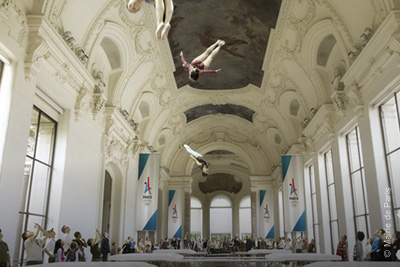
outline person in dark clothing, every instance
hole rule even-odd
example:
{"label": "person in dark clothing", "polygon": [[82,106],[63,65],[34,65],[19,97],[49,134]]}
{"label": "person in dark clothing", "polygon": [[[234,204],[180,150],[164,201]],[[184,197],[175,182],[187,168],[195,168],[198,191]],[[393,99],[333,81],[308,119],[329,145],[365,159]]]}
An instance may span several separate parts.
{"label": "person in dark clothing", "polygon": [[99,230],[96,229],[95,232],[95,237],[87,240],[87,244],[90,248],[90,251],[92,255],[92,261],[100,261],[101,259],[101,252],[98,245],[99,245],[101,239],[101,235],[99,231]]}
{"label": "person in dark clothing", "polygon": [[6,267],[11,266],[10,260],[9,249],[7,243],[6,243],[2,240],[3,236],[1,229],[0,230],[0,267]]}
{"label": "person in dark clothing", "polygon": [[81,252],[81,253],[77,254],[79,255],[79,257],[78,261],[83,262],[87,261],[84,253],[84,248],[88,247],[87,246],[86,240],[83,238],[81,236],[80,232],[75,232],[74,235],[75,239],[73,240],[72,241],[77,243],[78,247]]}
{"label": "person in dark clothing", "polygon": [[109,239],[108,238],[109,236],[107,232],[106,231],[103,235],[102,242],[101,240],[100,250],[102,254],[102,259],[103,261],[107,261],[108,259],[108,252],[109,254],[111,250],[110,247]]}
{"label": "person in dark clothing", "polygon": [[246,240],[246,252],[250,251],[252,249],[253,245],[253,241],[251,237],[249,236]]}
{"label": "person in dark clothing", "polygon": [[186,233],[184,238],[183,243],[184,249],[189,249],[189,240],[188,233]]}

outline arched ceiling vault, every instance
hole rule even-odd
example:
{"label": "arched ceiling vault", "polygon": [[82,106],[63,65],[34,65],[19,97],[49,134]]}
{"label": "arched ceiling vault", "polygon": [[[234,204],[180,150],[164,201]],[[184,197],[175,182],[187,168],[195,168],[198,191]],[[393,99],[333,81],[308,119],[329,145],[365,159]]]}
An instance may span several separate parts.
{"label": "arched ceiling vault", "polygon": [[[181,145],[188,143],[203,154],[216,150],[230,151],[236,155],[241,164],[232,159],[233,168],[244,168],[249,175],[271,175],[274,165],[280,164],[280,155],[301,138],[303,119],[312,119],[311,108],[317,109],[323,104],[331,103],[333,69],[338,66],[345,72],[350,63],[347,54],[367,26],[374,30],[379,24],[387,2],[372,0],[357,0],[347,1],[325,0],[296,1],[286,0],[239,0],[234,4],[229,0],[218,1],[203,0],[198,3],[184,0],[174,0],[175,8],[169,40],[158,40],[153,33],[156,29],[154,7],[145,3],[138,13],[127,12],[124,0],[61,0],[38,1],[38,6],[33,6],[31,1],[24,0],[20,2],[30,14],[45,13],[61,34],[69,30],[76,41],[73,48],[82,47],[88,54],[89,60],[86,66],[89,71],[100,70],[104,72],[107,90],[108,106],[128,111],[130,118],[140,125],[140,139],[161,152],[162,164],[170,169],[170,175],[192,175],[193,165]],[[222,68],[221,75],[203,76],[198,84],[189,82],[183,74],[178,52],[182,49],[189,61],[219,38],[226,40],[227,44],[212,64],[212,68]],[[204,113],[201,117],[188,123],[184,113],[193,108],[212,105],[237,105],[253,111],[252,121],[243,119],[232,111]],[[321,41],[331,34],[336,40],[322,67],[316,63]],[[216,13],[220,16],[204,16],[191,12],[189,16],[185,10],[200,4],[199,9]],[[299,103],[298,112],[291,114],[294,99]],[[113,68],[118,60],[113,55],[120,55],[120,67]],[[106,37],[112,45],[100,44]],[[148,108],[148,116],[143,114],[144,105]],[[243,9],[248,3],[252,4],[251,8]],[[242,78],[243,73],[249,74],[247,79]],[[120,51],[106,51],[112,47]],[[228,167],[222,163],[220,170]],[[210,156],[214,162],[216,156]]]}

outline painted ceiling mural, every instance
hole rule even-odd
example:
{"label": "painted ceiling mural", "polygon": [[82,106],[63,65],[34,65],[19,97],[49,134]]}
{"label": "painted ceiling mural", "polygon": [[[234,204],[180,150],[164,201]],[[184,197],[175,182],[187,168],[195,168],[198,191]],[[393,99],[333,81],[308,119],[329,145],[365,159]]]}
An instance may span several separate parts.
{"label": "painted ceiling mural", "polygon": [[242,188],[242,182],[238,182],[234,180],[234,175],[225,173],[215,173],[217,174],[212,174],[208,176],[205,182],[199,182],[199,188],[201,192],[205,194],[210,193],[212,193],[218,191],[225,191],[236,194],[239,193]]}
{"label": "painted ceiling mural", "polygon": [[206,105],[198,106],[190,109],[185,112],[186,119],[186,123],[188,123],[203,116],[217,114],[228,114],[237,116],[246,120],[253,123],[253,116],[255,112],[252,110],[243,106],[231,104],[218,105],[208,104]]}
{"label": "painted ceiling mural", "polygon": [[[275,28],[282,0],[174,0],[175,9],[171,23],[172,27],[169,36],[169,42],[176,69],[174,74],[178,88],[188,84],[194,88],[211,90],[222,89],[235,89],[242,88],[250,84],[260,87],[264,73],[262,67],[269,35],[271,28]],[[179,54],[182,50],[186,60],[189,64],[193,59],[202,53],[218,39],[225,40],[225,44],[211,64],[209,69],[222,69],[218,74],[209,74],[201,77],[195,82],[190,81],[183,69]]]}

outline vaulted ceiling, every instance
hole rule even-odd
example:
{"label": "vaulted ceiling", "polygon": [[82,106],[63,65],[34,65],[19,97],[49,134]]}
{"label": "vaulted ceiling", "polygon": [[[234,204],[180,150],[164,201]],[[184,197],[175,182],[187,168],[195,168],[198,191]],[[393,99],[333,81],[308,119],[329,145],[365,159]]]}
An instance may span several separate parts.
{"label": "vaulted ceiling", "polygon": [[[199,175],[182,147],[185,142],[207,157],[212,164],[211,173],[226,176],[235,175],[271,177],[280,161],[280,155],[299,143],[305,122],[313,119],[311,109],[318,110],[323,104],[332,103],[334,68],[339,68],[343,75],[351,64],[348,54],[366,27],[375,29],[382,20],[381,14],[392,0],[239,0],[174,0],[175,9],[172,21],[172,27],[168,40],[158,40],[154,33],[156,28],[154,7],[145,3],[137,13],[127,12],[125,0],[63,0],[56,3],[50,15],[60,32],[70,31],[76,40],[73,49],[81,48],[90,56],[85,68],[91,73],[101,71],[105,74],[107,105],[126,112],[128,119],[138,123],[138,137],[142,143],[149,144],[161,154],[162,165],[170,169],[170,176],[181,176]],[[179,58],[179,52],[183,51],[188,62],[218,39],[226,40],[226,44],[212,63],[211,69],[222,68],[220,74],[204,76],[196,83],[190,82],[184,74]],[[39,8],[30,1],[24,0],[24,5],[28,12],[51,12]],[[39,1],[45,6],[45,0]]]}

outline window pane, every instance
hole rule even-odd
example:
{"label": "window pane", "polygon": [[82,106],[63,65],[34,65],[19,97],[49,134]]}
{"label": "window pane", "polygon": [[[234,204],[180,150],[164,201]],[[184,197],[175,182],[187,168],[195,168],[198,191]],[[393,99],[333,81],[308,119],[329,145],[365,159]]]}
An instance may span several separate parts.
{"label": "window pane", "polygon": [[330,185],[328,188],[329,200],[330,210],[330,214],[331,220],[336,220],[337,218],[336,198],[335,193],[335,187],[334,185]]}
{"label": "window pane", "polygon": [[355,215],[365,214],[364,202],[363,191],[363,187],[361,181],[361,173],[362,172],[358,171],[352,175],[352,179],[353,193],[355,209]]}
{"label": "window pane", "polygon": [[231,207],[231,205],[230,201],[225,198],[219,197],[217,198],[216,198],[212,201],[210,206],[213,207]]}
{"label": "window pane", "polygon": [[[29,215],[28,218],[28,222],[25,229],[29,231],[35,232],[36,230],[36,228],[34,228],[35,224],[38,224],[43,227],[45,226],[45,218],[40,216]],[[41,234],[43,233],[39,232],[39,236],[43,235]]]}
{"label": "window pane", "polygon": [[391,187],[393,199],[393,204],[395,208],[396,208],[400,207],[400,150],[398,150],[387,157],[391,182]]}
{"label": "window pane", "polygon": [[197,199],[192,197],[191,200],[191,207],[194,208],[200,208],[202,207],[201,202]]}
{"label": "window pane", "polygon": [[240,233],[241,235],[245,233],[251,233],[251,208],[243,208],[239,209],[239,221]]}
{"label": "window pane", "polygon": [[383,129],[384,131],[385,143],[388,154],[389,153],[399,147],[400,147],[400,133],[398,116],[396,106],[395,99],[393,96],[388,102],[381,106],[381,114]]}
{"label": "window pane", "polygon": [[356,224],[357,232],[360,231],[361,231],[365,234],[367,235],[368,231],[367,233],[366,218],[365,216],[359,216],[361,217],[356,217]]}
{"label": "window pane", "polygon": [[358,149],[357,140],[356,129],[349,134],[347,136],[348,147],[349,153],[350,167],[350,171],[352,172],[360,168],[359,159]]}
{"label": "window pane", "polygon": [[214,233],[218,234],[219,233],[232,233],[232,209],[230,208],[210,208],[210,230],[211,234]]}
{"label": "window pane", "polygon": [[369,214],[368,201],[367,203],[368,198],[367,194],[367,190],[365,178],[365,172],[364,168],[361,170],[363,185],[364,200],[366,212],[364,213]]}
{"label": "window pane", "polygon": [[316,194],[313,194],[312,197],[313,214],[313,218],[314,216],[313,220],[314,224],[318,223],[317,207],[317,205]]}
{"label": "window pane", "polygon": [[39,113],[36,109],[33,109],[31,120],[31,125],[29,131],[28,143],[27,148],[27,155],[33,157],[35,146],[36,135],[38,123]]}
{"label": "window pane", "polygon": [[202,210],[200,209],[191,209],[191,213],[190,224],[191,233],[196,233],[201,234],[202,230]]}
{"label": "window pane", "polygon": [[327,183],[328,185],[334,183],[334,175],[333,170],[332,155],[331,150],[326,153],[325,154],[325,163],[327,179]]}
{"label": "window pane", "polygon": [[339,240],[338,222],[337,221],[333,221],[331,222],[331,226],[332,244],[332,253],[335,253],[337,244],[338,244]]}
{"label": "window pane", "polygon": [[243,199],[240,204],[241,209],[242,208],[247,207],[251,207],[250,197],[246,197],[248,198]]}
{"label": "window pane", "polygon": [[23,191],[25,199],[25,202],[24,211],[27,211],[28,205],[28,200],[29,200],[26,196],[26,195],[29,185],[30,178],[32,174],[31,171],[32,173],[33,160],[27,157],[26,158],[24,171],[23,186]]}
{"label": "window pane", "polygon": [[311,188],[311,193],[315,193],[316,191],[315,183],[314,170],[313,166],[311,166],[309,170],[310,170],[310,174]]}
{"label": "window pane", "polygon": [[[362,150],[362,146],[360,136],[359,128],[357,126],[356,129],[357,134],[358,142],[359,155],[363,155]],[[360,164],[361,164],[360,168],[363,168],[364,167],[363,158],[364,157],[359,158],[360,160]]]}
{"label": "window pane", "polygon": [[45,215],[47,199],[47,192],[50,173],[50,168],[40,163],[36,162],[34,165],[34,172],[32,181],[29,208],[29,212],[39,214]]}
{"label": "window pane", "polygon": [[48,164],[52,163],[51,162],[52,151],[55,132],[55,123],[49,119],[49,118],[44,115],[40,116],[40,121],[39,134],[36,154],[36,158]]}

